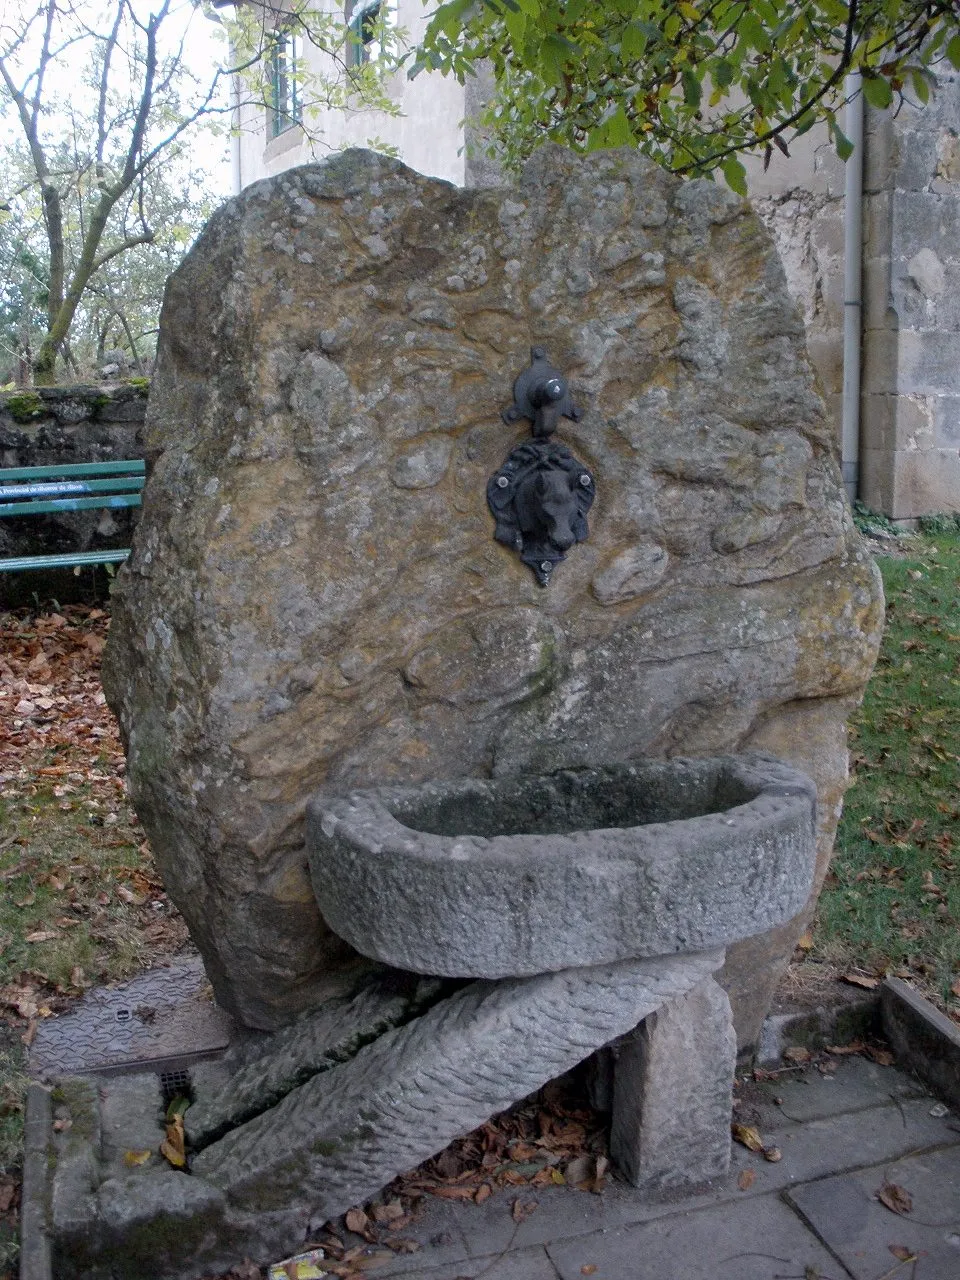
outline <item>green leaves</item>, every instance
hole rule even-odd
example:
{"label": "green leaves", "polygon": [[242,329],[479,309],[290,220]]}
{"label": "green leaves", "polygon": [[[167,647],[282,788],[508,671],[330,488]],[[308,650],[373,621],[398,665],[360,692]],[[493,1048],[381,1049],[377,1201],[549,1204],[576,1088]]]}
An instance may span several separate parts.
{"label": "green leaves", "polygon": [[893,100],[893,91],[889,82],[881,76],[872,74],[864,73],[862,84],[864,97],[870,105],[877,108],[884,109],[890,105]]}
{"label": "green leaves", "polygon": [[721,163],[721,171],[728,186],[736,193],[742,196],[747,196],[746,170],[741,161],[732,155],[723,159]]}
{"label": "green leaves", "polygon": [[960,69],[960,23],[951,0],[931,0],[922,7],[910,0],[861,0],[855,28],[849,28],[850,5],[843,0],[682,0],[474,0],[450,0],[437,6],[417,56],[431,55],[442,71],[459,75],[482,59],[490,59],[496,72],[497,97],[482,121],[493,129],[500,158],[517,167],[538,144],[549,139],[580,150],[633,144],[663,166],[685,174],[720,172],[734,190],[742,191],[746,179],[730,156],[783,144],[821,122],[828,124],[840,156],[850,155],[850,144],[833,119],[843,100],[846,71],[861,70],[865,99],[878,109],[894,104],[906,84],[920,103],[926,102],[935,83],[930,69],[938,58]]}

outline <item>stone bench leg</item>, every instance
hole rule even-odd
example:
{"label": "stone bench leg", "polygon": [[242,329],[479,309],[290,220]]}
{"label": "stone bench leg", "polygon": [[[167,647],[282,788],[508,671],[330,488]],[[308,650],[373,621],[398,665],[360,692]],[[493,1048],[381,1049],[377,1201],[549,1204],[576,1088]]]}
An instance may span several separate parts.
{"label": "stone bench leg", "polygon": [[730,1161],[730,1129],[736,1045],[728,996],[711,977],[685,994],[664,1004],[615,1047],[611,1156],[625,1177],[634,1185],[651,1190],[667,1190],[696,1185],[726,1172]]}

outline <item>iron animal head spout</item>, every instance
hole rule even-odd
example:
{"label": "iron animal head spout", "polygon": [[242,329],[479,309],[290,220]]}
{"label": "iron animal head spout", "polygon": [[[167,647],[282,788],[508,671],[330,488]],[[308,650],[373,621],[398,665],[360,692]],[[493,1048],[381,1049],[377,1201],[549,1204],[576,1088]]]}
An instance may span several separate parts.
{"label": "iron animal head spout", "polygon": [[564,446],[544,440],[532,440],[516,447],[488,485],[488,503],[496,519],[495,539],[514,549],[534,573],[539,585],[546,587],[556,566],[576,542],[584,541],[588,535],[586,515],[594,499],[594,477]]}

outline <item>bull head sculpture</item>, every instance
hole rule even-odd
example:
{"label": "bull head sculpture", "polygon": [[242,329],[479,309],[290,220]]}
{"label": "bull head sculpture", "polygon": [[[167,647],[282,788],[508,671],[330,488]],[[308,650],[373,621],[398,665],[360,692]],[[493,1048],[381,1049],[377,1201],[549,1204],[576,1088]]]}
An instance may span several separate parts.
{"label": "bull head sculpture", "polygon": [[592,474],[566,447],[549,439],[561,416],[579,419],[580,413],[572,402],[565,378],[546,359],[543,348],[534,347],[531,354],[531,365],[514,382],[514,403],[502,415],[509,423],[524,415],[532,421],[534,439],[517,446],[487,484],[488,504],[496,520],[495,539],[513,548],[534,572],[539,585],[546,587],[556,564],[563,560],[570,547],[589,536],[586,515],[594,499],[595,486]]}

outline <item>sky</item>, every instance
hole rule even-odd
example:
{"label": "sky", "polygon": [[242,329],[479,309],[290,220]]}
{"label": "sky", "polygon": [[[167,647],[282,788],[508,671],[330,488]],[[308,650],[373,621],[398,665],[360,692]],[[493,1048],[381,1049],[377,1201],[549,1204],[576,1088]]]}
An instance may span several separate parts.
{"label": "sky", "polygon": [[[221,28],[209,19],[189,0],[172,0],[170,17],[161,29],[162,51],[172,51],[183,32],[187,32],[184,60],[199,77],[205,77],[213,67],[226,61],[226,42]],[[190,160],[206,172],[208,193],[218,198],[227,198],[232,192],[231,148],[228,136],[213,137],[204,129],[192,133]],[[59,99],[76,100],[87,91],[83,75],[91,56],[88,45],[77,45],[77,58],[72,58],[70,53],[48,82]],[[0,4],[0,53],[8,46],[10,38],[25,26],[24,16],[37,11],[37,0],[3,0]],[[104,29],[104,15],[112,7],[103,0],[76,0],[74,11],[99,29]],[[24,143],[24,135],[13,111],[8,109],[0,118],[0,147]],[[156,12],[163,0],[133,0],[134,7],[142,13]],[[47,120],[51,133],[63,129],[64,119],[53,106]],[[38,46],[37,40],[26,48],[28,62]],[[225,127],[230,117],[223,116]]]}

